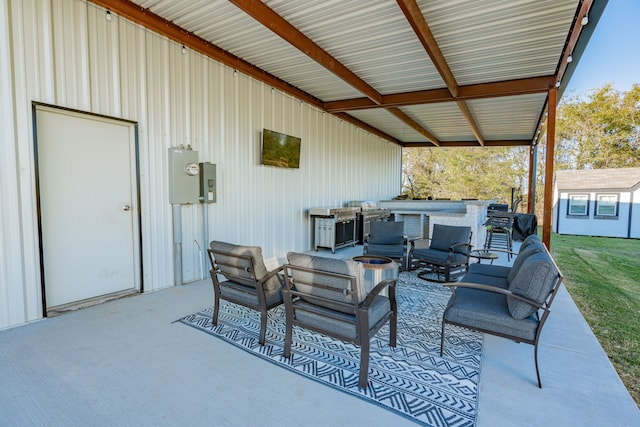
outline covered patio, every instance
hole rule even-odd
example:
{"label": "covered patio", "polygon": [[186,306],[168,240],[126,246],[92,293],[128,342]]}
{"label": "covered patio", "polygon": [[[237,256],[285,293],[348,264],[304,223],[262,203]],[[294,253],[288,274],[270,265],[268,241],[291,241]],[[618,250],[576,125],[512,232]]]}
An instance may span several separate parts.
{"label": "covered patio", "polygon": [[[529,207],[534,205],[537,149],[546,135],[547,148],[543,240],[550,241],[555,106],[607,2],[603,0],[485,1],[337,1],[333,2],[166,0],[5,0],[0,3],[0,94],[0,165],[0,379],[0,425],[412,425],[410,420],[277,367],[223,342],[174,321],[211,305],[212,292],[204,249],[212,239],[262,247],[267,265],[280,265],[288,251],[306,252],[312,247],[309,207],[345,206],[355,200],[389,200],[402,191],[402,148],[523,146],[529,148]],[[535,387],[531,346],[485,336],[476,425],[638,425],[640,413],[564,287],[543,332],[539,359],[544,388]],[[122,167],[103,171],[131,176],[127,196],[98,211],[108,218],[86,212],[111,191],[113,179],[100,180],[98,168],[106,160],[92,143],[101,134],[94,129],[64,156],[55,148],[44,158],[46,130],[36,118],[40,112],[126,125],[131,144]],[[195,152],[195,162],[214,166],[210,203],[173,201],[169,183],[171,149]],[[299,169],[268,167],[260,161],[261,135],[268,128],[303,140]],[[119,277],[124,263],[131,267],[114,292],[100,291],[58,302],[50,295],[56,284],[51,260],[59,254],[70,284],[84,292],[106,277]],[[98,237],[81,244],[66,238],[64,224],[78,235],[105,228],[117,216],[131,234],[123,247]],[[72,208],[52,197],[48,203],[46,164],[65,163],[70,181],[87,185],[79,190],[62,187],[56,195],[69,197]],[[53,316],[61,306],[96,302],[125,294],[130,296]],[[49,249],[49,225],[62,236],[63,250]],[[348,258],[361,254],[361,246],[320,254]],[[52,207],[62,209],[57,221],[48,216]],[[111,264],[107,261],[113,253],[126,256]]]}
{"label": "covered patio", "polygon": [[[225,342],[174,321],[212,304],[211,280],[202,280],[178,287],[110,302],[17,328],[0,332],[0,377],[7,386],[0,388],[0,424],[16,426],[60,425],[71,426],[169,426],[173,425],[280,426],[309,425],[396,426],[417,424],[394,413],[281,368]],[[476,427],[515,426],[636,426],[640,421],[640,413],[590,329],[563,287],[558,295],[542,334],[539,354],[543,388],[536,388],[531,346],[489,336],[484,337]],[[345,257],[360,254],[361,247],[340,250],[336,255],[323,250],[320,255]]]}

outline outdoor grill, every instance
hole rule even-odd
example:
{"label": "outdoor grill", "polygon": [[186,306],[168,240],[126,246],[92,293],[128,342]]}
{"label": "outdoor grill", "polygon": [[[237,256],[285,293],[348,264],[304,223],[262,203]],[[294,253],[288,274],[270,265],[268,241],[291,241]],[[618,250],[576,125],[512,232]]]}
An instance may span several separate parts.
{"label": "outdoor grill", "polygon": [[316,251],[321,247],[331,249],[334,254],[336,249],[350,245],[355,246],[357,240],[356,235],[356,231],[357,215],[361,208],[351,207],[343,207],[339,208],[311,208],[309,212],[314,224],[314,247]]}
{"label": "outdoor grill", "polygon": [[347,206],[354,207],[359,207],[357,229],[358,243],[362,245],[368,237],[370,232],[370,225],[371,221],[385,220],[390,217],[390,212],[386,209],[377,207],[377,205],[372,201],[350,201]]}

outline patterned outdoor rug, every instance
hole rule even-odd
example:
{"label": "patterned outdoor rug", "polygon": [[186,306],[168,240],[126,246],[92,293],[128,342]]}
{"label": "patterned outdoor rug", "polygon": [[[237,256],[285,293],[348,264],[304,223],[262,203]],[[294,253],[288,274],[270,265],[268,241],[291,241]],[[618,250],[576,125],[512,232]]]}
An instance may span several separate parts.
{"label": "patterned outdoor rug", "polygon": [[273,363],[327,385],[388,409],[419,423],[430,426],[475,426],[480,365],[482,354],[482,335],[447,325],[444,357],[439,356],[442,313],[450,295],[450,291],[437,284],[418,279],[413,273],[401,272],[397,290],[399,316],[398,323],[397,348],[391,348],[388,343],[388,326],[383,327],[372,340],[368,387],[363,390],[357,389],[360,347],[300,328],[294,327],[291,361],[282,357],[285,331],[285,315],[283,305],[270,311],[268,317],[266,345],[258,345],[259,313],[223,300],[218,325],[214,327],[211,322],[212,308],[181,318],[180,322],[209,333]]}

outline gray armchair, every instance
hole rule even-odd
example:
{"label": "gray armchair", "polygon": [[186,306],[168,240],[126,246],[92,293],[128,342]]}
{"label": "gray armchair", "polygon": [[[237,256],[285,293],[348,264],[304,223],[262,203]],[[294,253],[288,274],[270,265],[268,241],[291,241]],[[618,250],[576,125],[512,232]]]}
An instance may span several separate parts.
{"label": "gray armchair", "polygon": [[[425,280],[441,282],[449,282],[455,280],[468,270],[472,232],[470,227],[464,226],[454,226],[438,224],[434,224],[431,239],[412,240],[408,258],[409,269],[421,269],[417,276]],[[425,240],[430,240],[429,247],[423,247]],[[434,273],[437,275],[435,279],[428,276]]]}
{"label": "gray armchair", "polygon": [[[291,252],[287,256],[289,263],[284,266],[285,287],[282,291],[286,313],[286,324],[284,357],[289,358],[291,354],[293,326],[305,328],[358,345],[361,349],[358,388],[367,387],[370,347],[370,341],[383,325],[389,322],[390,334],[389,338],[390,346],[396,347],[397,323],[397,306],[395,297],[396,279],[384,279],[369,290],[364,279],[364,270],[362,264],[354,261],[320,257]],[[383,295],[386,288],[388,296]]]}
{"label": "gray armchair", "polygon": [[387,257],[399,262],[401,268],[404,270],[408,269],[407,263],[408,255],[408,240],[404,233],[404,222],[400,221],[372,221],[370,224],[370,233],[363,245],[363,255],[374,255]]}
{"label": "gray armchair", "polygon": [[[212,323],[217,326],[219,311],[220,299],[248,307],[261,313],[261,322],[259,342],[262,346],[265,342],[267,317],[267,311],[283,303],[282,294],[283,281],[278,273],[282,270],[282,266],[270,272],[265,267],[260,247],[250,246],[243,246],[217,241],[211,241],[208,253],[212,268],[210,272],[214,291],[214,312],[212,318]],[[227,280],[219,281],[218,275],[222,276]]]}

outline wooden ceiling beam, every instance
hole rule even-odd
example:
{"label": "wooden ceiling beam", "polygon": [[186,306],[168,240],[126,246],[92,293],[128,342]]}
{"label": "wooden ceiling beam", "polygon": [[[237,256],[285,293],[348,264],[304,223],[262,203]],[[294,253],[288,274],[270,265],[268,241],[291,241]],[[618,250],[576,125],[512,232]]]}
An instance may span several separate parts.
{"label": "wooden ceiling beam", "polygon": [[556,72],[556,76],[558,83],[562,80],[568,64],[567,60],[573,53],[576,44],[580,36],[583,27],[581,22],[583,17],[587,15],[592,5],[593,0],[583,0],[579,10],[573,23],[573,26],[566,42],[564,50]]}
{"label": "wooden ceiling beam", "polygon": [[[277,35],[295,47],[366,96],[372,102],[379,105],[382,101],[382,95],[319,46],[269,7],[260,1],[248,0],[229,0],[229,1],[272,31]],[[417,123],[401,112],[397,113],[391,112],[408,125],[429,139],[437,142],[437,139]],[[356,120],[361,128],[364,123],[348,115],[346,119],[352,123]]]}
{"label": "wooden ceiling beam", "polygon": [[[429,27],[419,6],[415,0],[396,0],[399,6],[416,35],[425,49],[446,85],[452,97],[456,98],[459,94],[459,86],[444,56]],[[480,145],[484,145],[484,139],[481,133],[478,125],[464,99],[455,101],[477,139]]]}
{"label": "wooden ceiling beam", "polygon": [[[485,140],[484,147],[506,147],[529,146],[532,144],[530,138],[525,140]],[[441,141],[438,147],[443,148],[470,147],[477,147],[481,148],[477,141]],[[409,148],[420,147],[433,148],[434,146],[428,142],[406,142],[401,144],[403,148]]]}
{"label": "wooden ceiling beam", "polygon": [[397,0],[397,3],[404,14],[407,20],[421,43],[425,49],[453,97],[458,96],[458,85],[455,78],[429,27],[420,8],[414,0]]}
{"label": "wooden ceiling beam", "polygon": [[323,108],[324,103],[317,98],[307,93],[246,61],[188,31],[152,12],[128,0],[90,0],[91,2],[104,8],[117,15],[127,19],[185,46],[189,49],[200,53],[264,83],[318,108]]}
{"label": "wooden ceiling beam", "polygon": [[466,102],[467,101],[459,100],[457,103],[460,110],[470,126],[473,133],[477,140],[480,145],[484,145],[484,139],[480,130]]}
{"label": "wooden ceiling beam", "polygon": [[418,123],[398,108],[393,107],[387,108],[387,112],[388,111],[413,129],[429,140],[432,146],[440,146],[440,141],[436,137],[425,129]]}
{"label": "wooden ceiling beam", "polygon": [[460,86],[458,97],[453,97],[448,89],[444,88],[384,95],[381,105],[374,104],[366,98],[358,98],[327,102],[323,105],[326,111],[333,112],[377,108],[395,107],[445,102],[453,102],[459,100],[469,100],[511,96],[540,93],[547,93],[555,83],[555,75],[513,80],[479,84]]}
{"label": "wooden ceiling beam", "polygon": [[249,0],[228,0],[233,4],[280,37],[353,87],[355,88],[376,104],[380,104],[382,100],[382,95],[358,76],[314,42],[308,37],[283,18],[261,1]]}

